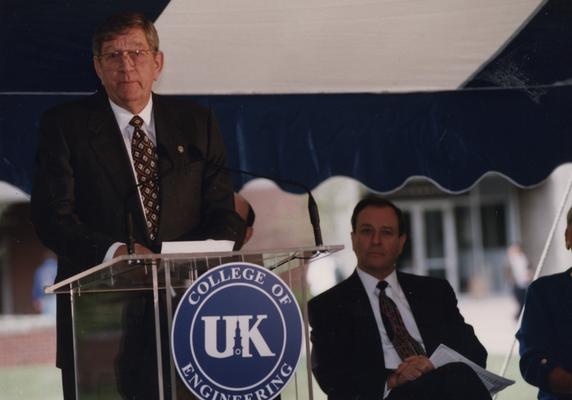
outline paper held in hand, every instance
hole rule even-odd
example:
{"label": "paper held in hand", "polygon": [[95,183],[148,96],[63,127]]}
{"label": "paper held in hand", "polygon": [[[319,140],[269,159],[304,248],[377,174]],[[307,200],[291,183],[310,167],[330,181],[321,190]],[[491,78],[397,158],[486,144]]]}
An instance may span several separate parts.
{"label": "paper held in hand", "polygon": [[478,365],[447,346],[441,343],[438,348],[433,353],[430,358],[430,360],[436,369],[446,364],[453,362],[463,362],[472,368],[492,395],[493,395],[516,382],[514,381],[488,371]]}

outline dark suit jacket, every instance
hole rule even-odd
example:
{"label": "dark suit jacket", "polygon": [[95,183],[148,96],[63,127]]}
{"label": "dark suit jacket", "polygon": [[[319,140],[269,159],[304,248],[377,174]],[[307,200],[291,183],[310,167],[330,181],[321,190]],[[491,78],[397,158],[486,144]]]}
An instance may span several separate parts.
{"label": "dark suit jacket", "polygon": [[572,372],[572,267],[565,272],[539,278],[530,285],[527,292],[523,318],[517,337],[520,343],[520,369],[525,380],[540,389],[538,398],[543,400],[572,399],[572,395],[559,395],[550,392],[548,385],[548,373],[558,366]]}
{"label": "dark suit jacket", "polygon": [[[158,250],[162,241],[186,239],[228,239],[241,242],[245,226],[234,210],[231,182],[227,174],[215,166],[225,164],[226,152],[215,120],[209,111],[195,104],[153,94],[153,108],[159,160],[160,210],[158,238],[153,242],[149,238],[139,200],[134,176],[121,134],[105,93],[101,92],[77,101],[55,107],[44,114],[40,126],[41,133],[36,162],[36,172],[31,201],[33,221],[40,239],[58,255],[58,274],[56,280],[60,281],[102,262],[106,252],[113,242],[127,242],[127,212],[133,215],[135,240],[151,249]],[[73,360],[71,348],[70,311],[66,306],[67,296],[58,296],[58,366],[69,365]],[[197,148],[201,158],[197,159]]]}
{"label": "dark suit jacket", "polygon": [[[385,367],[380,336],[367,294],[358,275],[355,271],[349,278],[313,299],[308,304],[310,324],[312,329],[311,338],[313,345],[313,372],[320,386],[330,399],[381,399],[389,372]],[[471,326],[465,323],[458,309],[455,295],[450,285],[444,280],[397,272],[397,277],[408,301],[429,355],[442,343],[454,349],[481,366],[485,366],[487,353],[476,337]]]}

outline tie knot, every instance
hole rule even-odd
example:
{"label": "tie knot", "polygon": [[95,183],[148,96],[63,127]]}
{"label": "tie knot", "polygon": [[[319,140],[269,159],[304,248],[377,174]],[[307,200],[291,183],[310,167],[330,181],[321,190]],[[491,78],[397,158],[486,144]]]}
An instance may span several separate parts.
{"label": "tie knot", "polygon": [[388,284],[386,281],[379,281],[377,284],[377,288],[382,292],[387,288]]}
{"label": "tie knot", "polygon": [[136,115],[131,119],[129,123],[130,125],[135,127],[136,128],[141,128],[141,127],[143,124],[143,119],[140,117]]}

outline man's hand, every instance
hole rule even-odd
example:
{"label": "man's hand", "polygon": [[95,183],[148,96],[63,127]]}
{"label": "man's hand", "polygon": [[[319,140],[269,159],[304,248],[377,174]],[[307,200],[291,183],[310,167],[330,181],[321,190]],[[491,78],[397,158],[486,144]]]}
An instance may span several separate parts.
{"label": "man's hand", "polygon": [[[135,243],[134,246],[134,254],[142,255],[149,254],[153,254],[153,252],[141,244]],[[113,258],[115,258],[123,255],[127,255],[128,253],[127,245],[120,245],[122,246],[118,247],[113,256]]]}
{"label": "man's hand", "polygon": [[560,367],[555,367],[548,375],[548,381],[550,390],[556,393],[561,393],[572,394],[572,373]]}
{"label": "man's hand", "polygon": [[406,383],[414,380],[435,369],[430,360],[424,356],[412,356],[405,359],[388,379],[387,384],[389,389],[392,389]]}

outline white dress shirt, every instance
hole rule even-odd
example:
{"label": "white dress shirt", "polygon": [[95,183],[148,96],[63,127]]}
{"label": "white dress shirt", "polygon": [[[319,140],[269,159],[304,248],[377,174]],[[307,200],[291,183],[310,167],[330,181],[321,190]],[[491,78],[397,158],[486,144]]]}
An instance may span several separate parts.
{"label": "white dress shirt", "polygon": [[[400,365],[402,361],[387,334],[381,315],[379,304],[379,299],[380,289],[376,287],[380,280],[357,267],[357,273],[367,293],[377,325],[382,344],[385,368],[390,369],[396,369]],[[414,318],[409,304],[398,281],[395,269],[391,274],[384,279],[388,284],[385,290],[386,295],[394,301],[400,313],[405,326],[410,335],[425,349],[420,333]],[[383,399],[387,398],[391,391],[387,386],[387,381],[384,387]]]}
{"label": "white dress shirt", "polygon": [[[357,272],[366,291],[369,299],[379,332],[383,349],[383,354],[386,368],[391,369],[395,369],[400,365],[402,361],[388,336],[382,320],[379,304],[379,295],[380,291],[377,287],[379,280],[371,275],[365,272],[358,267]],[[385,290],[388,297],[394,301],[400,313],[405,326],[412,337],[415,340],[425,349],[425,347],[420,333],[408,302],[398,281],[395,270],[389,275],[384,280],[389,284]]]}

